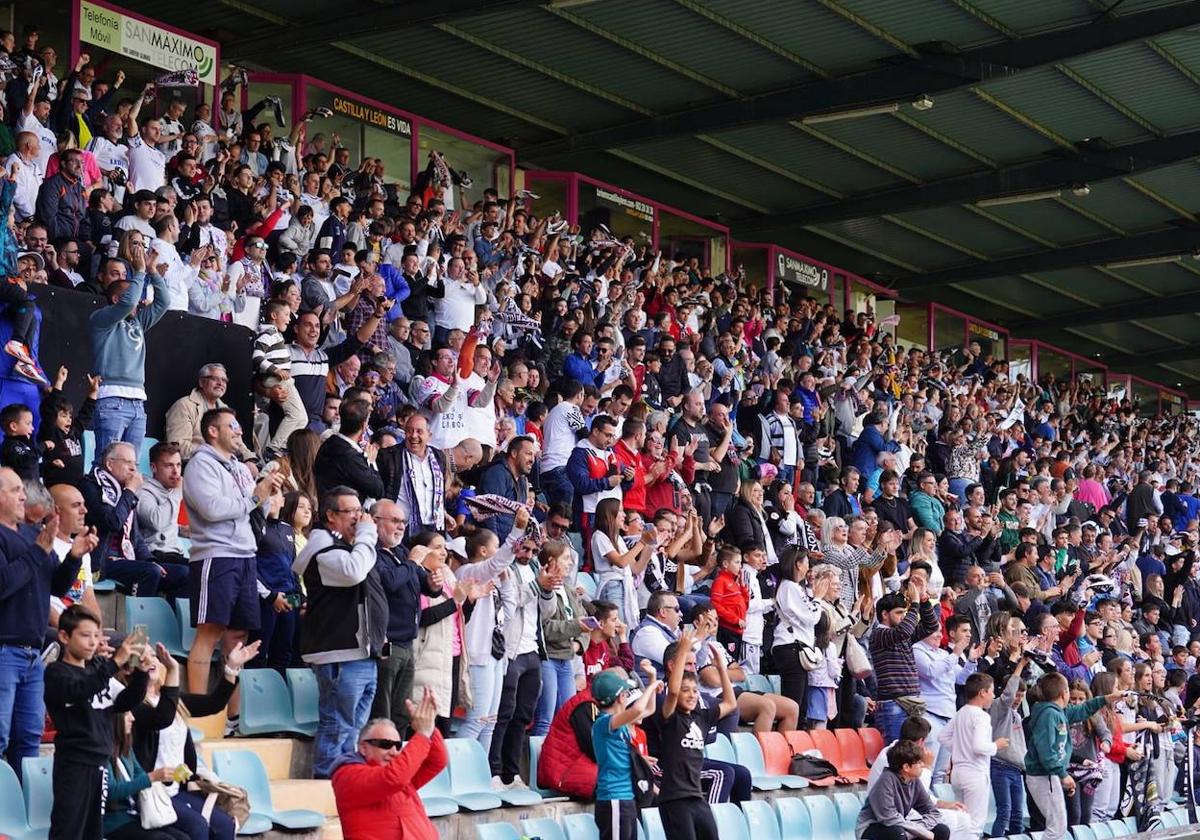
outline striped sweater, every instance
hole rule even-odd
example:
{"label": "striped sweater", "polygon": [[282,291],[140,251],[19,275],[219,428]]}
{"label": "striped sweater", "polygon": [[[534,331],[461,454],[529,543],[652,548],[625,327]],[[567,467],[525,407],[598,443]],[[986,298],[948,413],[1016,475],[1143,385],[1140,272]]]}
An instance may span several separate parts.
{"label": "striped sweater", "polygon": [[894,627],[878,624],[870,635],[870,655],[878,685],[877,700],[894,700],[899,697],[920,695],[920,688],[913,647],[915,642],[928,636],[937,631],[940,625],[932,602],[925,601],[920,604],[918,622],[918,610],[911,605],[903,621]]}
{"label": "striped sweater", "polygon": [[255,372],[263,374],[268,373],[278,374],[283,371],[290,371],[291,363],[291,354],[283,336],[273,324],[260,324],[254,344],[252,358]]}

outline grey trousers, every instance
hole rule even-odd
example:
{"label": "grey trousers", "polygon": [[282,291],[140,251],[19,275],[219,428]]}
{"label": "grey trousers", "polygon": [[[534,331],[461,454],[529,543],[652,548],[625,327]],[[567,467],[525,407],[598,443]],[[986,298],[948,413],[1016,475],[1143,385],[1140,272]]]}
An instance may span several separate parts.
{"label": "grey trousers", "polygon": [[1061,778],[1053,776],[1031,776],[1026,777],[1026,788],[1045,818],[1045,830],[1042,840],[1062,840],[1068,835],[1068,824],[1066,806]]}
{"label": "grey trousers", "polygon": [[388,658],[377,660],[378,675],[376,692],[371,711],[371,718],[388,718],[393,721],[401,738],[405,738],[410,721],[406,701],[411,698],[415,668],[412,647],[393,644]]}

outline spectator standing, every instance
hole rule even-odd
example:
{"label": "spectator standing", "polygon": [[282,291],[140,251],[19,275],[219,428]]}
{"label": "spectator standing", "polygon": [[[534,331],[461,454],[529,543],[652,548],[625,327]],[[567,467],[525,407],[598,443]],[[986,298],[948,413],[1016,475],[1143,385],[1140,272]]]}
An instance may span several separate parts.
{"label": "spectator standing", "polygon": [[[510,441],[504,458],[496,462],[482,473],[477,494],[496,494],[525,505],[529,496],[529,476],[536,460],[537,448],[532,438],[519,436]],[[514,513],[498,513],[487,520],[488,527],[495,535],[502,544],[513,528]]]}
{"label": "spectator standing", "polygon": [[38,217],[46,226],[51,241],[56,242],[66,239],[75,239],[79,234],[81,224],[86,216],[86,206],[83,187],[83,162],[81,152],[77,149],[68,149],[59,155],[59,170],[53,176],[46,178],[39,188],[36,207]]}
{"label": "spectator standing", "polygon": [[323,494],[335,486],[349,486],[364,500],[373,500],[382,498],[384,494],[384,484],[376,467],[377,444],[367,443],[364,447],[360,442],[365,430],[370,413],[370,403],[361,399],[344,400],[339,409],[339,430],[324,441],[318,451],[313,469],[318,492]]}
{"label": "spectator standing", "polygon": [[1009,746],[1009,738],[1005,736],[992,740],[991,718],[988,713],[995,699],[993,681],[990,675],[977,673],[968,677],[965,684],[965,704],[939,734],[938,740],[943,750],[950,749],[953,768],[952,782],[957,799],[965,804],[972,821],[972,831],[975,837],[982,837],[990,796],[989,767],[991,757]]}
{"label": "spectator standing", "polygon": [[574,489],[566,473],[566,465],[579,439],[589,433],[580,408],[584,397],[584,384],[572,379],[564,379],[557,384],[561,399],[547,414],[542,427],[543,439],[540,472],[540,481],[549,505],[562,504],[573,505]]}
{"label": "spectator standing", "polygon": [[869,650],[878,686],[875,720],[886,742],[897,740],[904,718],[913,713],[908,710],[923,707],[913,649],[916,640],[932,635],[939,627],[933,603],[928,598],[923,577],[910,578],[905,594],[889,593],[878,600],[875,607],[878,625],[870,635]]}

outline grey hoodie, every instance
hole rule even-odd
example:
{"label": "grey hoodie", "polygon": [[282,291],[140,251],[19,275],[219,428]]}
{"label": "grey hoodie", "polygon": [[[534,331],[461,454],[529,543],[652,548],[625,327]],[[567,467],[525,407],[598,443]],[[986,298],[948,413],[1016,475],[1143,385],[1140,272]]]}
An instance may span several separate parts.
{"label": "grey hoodie", "polygon": [[1013,701],[1022,682],[1022,671],[1018,671],[1011,676],[1002,694],[994,699],[989,711],[992,725],[992,733],[994,740],[1003,737],[1009,738],[1009,746],[997,752],[994,758],[1024,771],[1027,748],[1022,719],[1017,710],[1013,708]]}
{"label": "grey hoodie", "polygon": [[256,543],[249,516],[256,506],[252,500],[254,481],[247,467],[233,457],[225,458],[209,445],[205,444],[194,452],[183,473],[183,494],[188,513],[192,545],[190,555],[191,563],[217,557],[236,558],[253,558],[256,553]]}

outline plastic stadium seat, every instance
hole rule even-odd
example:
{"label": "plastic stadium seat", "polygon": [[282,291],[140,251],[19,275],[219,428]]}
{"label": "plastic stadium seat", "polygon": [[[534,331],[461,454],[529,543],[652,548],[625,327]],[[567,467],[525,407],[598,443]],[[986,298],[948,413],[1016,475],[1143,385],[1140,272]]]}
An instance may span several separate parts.
{"label": "plastic stadium seat", "polygon": [[599,840],[599,832],[594,818],[594,814],[590,812],[567,815],[562,818],[562,824],[566,840]]}
{"label": "plastic stadium seat", "polygon": [[307,734],[315,736],[318,720],[318,704],[319,690],[315,674],[308,668],[288,668],[285,673],[292,704],[293,719],[299,728],[308,730]]}
{"label": "plastic stadium seat", "polygon": [[781,693],[781,676],[778,674],[769,674],[768,678],[772,687],[772,693],[779,694]]}
{"label": "plastic stadium seat", "polygon": [[809,732],[814,744],[821,754],[837,768],[840,782],[848,784],[865,779],[868,774],[866,770],[855,772],[847,770],[840,742],[832,731],[815,729]]}
{"label": "plastic stadium seat", "polygon": [[294,831],[321,828],[325,822],[324,815],[316,811],[302,809],[283,811],[277,811],[273,808],[269,782],[266,771],[257,754],[246,750],[220,750],[213,754],[214,770],[223,780],[245,788],[248,792],[252,814],[260,814],[276,825]]}
{"label": "plastic stadium seat", "polygon": [[811,795],[802,797],[798,800],[808,809],[813,838],[822,838],[822,840],[831,840],[841,837],[841,831],[838,812],[833,800],[828,797]]}
{"label": "plastic stadium seat", "polygon": [[[781,797],[775,800],[773,804],[779,820],[781,829],[781,837],[785,840],[808,840],[814,836],[812,820],[808,809],[800,798],[794,797],[787,798]],[[812,799],[818,798],[812,795]]]}
{"label": "plastic stadium seat", "polygon": [[746,680],[746,684],[749,691],[766,694],[774,692],[770,681],[765,675],[759,674],[748,674]]}
{"label": "plastic stadium seat", "polygon": [[151,475],[150,462],[150,458],[149,454],[151,447],[158,443],[157,439],[147,435],[143,440],[139,456],[138,469],[145,476]]}
{"label": "plastic stadium seat", "polygon": [[577,575],[576,585],[584,589],[584,597],[589,600],[594,600],[597,592],[597,584],[593,575],[587,572],[580,571]]}
{"label": "plastic stadium seat", "polygon": [[291,697],[283,678],[275,670],[267,668],[244,669],[241,673],[238,730],[241,735],[271,734],[288,732],[310,736],[316,729],[301,726],[294,720]]}
{"label": "plastic stadium seat", "polygon": [[844,775],[857,778],[861,781],[865,781],[868,777],[870,768],[867,762],[865,751],[861,737],[857,729],[838,729],[833,732],[841,748]]}
{"label": "plastic stadium seat", "polygon": [[94,465],[94,461],[97,455],[96,450],[95,433],[92,429],[83,430],[82,439],[85,470],[90,471]]}
{"label": "plastic stadium seat", "polygon": [[1127,829],[1126,836],[1138,833],[1137,822],[1136,816],[1128,816],[1123,819],[1123,822]]}
{"label": "plastic stadium seat", "polygon": [[863,806],[855,793],[834,793],[833,799],[839,815],[842,838],[853,838],[859,814]]}
{"label": "plastic stadium seat", "polygon": [[115,592],[117,588],[116,581],[111,579],[103,579],[101,580],[94,580],[93,585],[93,589],[97,592]]}
{"label": "plastic stadium seat", "polygon": [[792,751],[783,733],[775,732],[761,732],[752,736],[758,740],[762,755],[765,772],[778,778],[786,788],[798,789],[810,786],[807,779],[790,774],[790,762]]}
{"label": "plastic stadium seat", "polygon": [[756,840],[781,840],[781,828],[776,812],[766,800],[749,800],[741,803],[743,815],[748,828],[748,835]]}
{"label": "plastic stadium seat", "polygon": [[495,823],[483,823],[477,824],[476,829],[478,840],[520,840],[521,835],[513,824],[505,822],[497,822]]}
{"label": "plastic stadium seat", "polygon": [[523,819],[521,825],[521,834],[526,837],[535,838],[542,840],[565,840],[563,829],[557,821],[551,818]]}
{"label": "plastic stadium seat", "polygon": [[1042,840],[1044,835],[1044,831],[1037,831],[1035,832],[1030,832],[1029,837],[1033,840]]}
{"label": "plastic stadium seat", "polygon": [[932,785],[933,792],[936,799],[944,801],[958,801],[952,786],[950,783],[937,783]]}
{"label": "plastic stadium seat", "polygon": [[722,803],[711,806],[719,836],[724,840],[750,840],[750,835],[746,820],[738,806],[732,803]]}
{"label": "plastic stadium seat", "polygon": [[734,764],[739,763],[733,747],[727,735],[723,733],[718,733],[714,741],[705,745],[705,756],[713,760]]}
{"label": "plastic stadium seat", "polygon": [[542,788],[537,781],[537,774],[541,751],[545,741],[545,736],[531,736],[529,740],[530,755],[529,760],[529,776],[528,783],[530,788],[544,798],[562,798],[564,795],[551,789]]}
{"label": "plastic stadium seat", "polygon": [[22,761],[22,784],[28,824],[33,829],[49,829],[51,813],[54,801],[53,788],[53,756],[48,756],[25,757]]}
{"label": "plastic stadium seat", "polygon": [[658,808],[648,808],[640,810],[640,819],[645,835],[646,840],[667,840],[664,828]]}
{"label": "plastic stadium seat", "polygon": [[1071,830],[1073,837],[1077,840],[1096,840],[1096,837],[1090,826],[1080,825],[1075,825]]}
{"label": "plastic stadium seat", "polygon": [[1108,821],[1107,825],[1109,829],[1110,833],[1113,838],[1122,838],[1126,837],[1131,833],[1129,828],[1122,819],[1113,819]]}
{"label": "plastic stadium seat", "polygon": [[881,732],[877,729],[872,727],[864,727],[858,731],[864,747],[865,755],[868,766],[874,763],[879,754],[885,746]]}
{"label": "plastic stadium seat", "polygon": [[776,790],[783,786],[791,788],[800,788],[807,787],[807,781],[798,776],[782,775],[768,771],[765,765],[763,750],[754,734],[747,732],[734,732],[731,737],[738,763],[748,768],[751,772],[753,786],[761,790]]}
{"label": "plastic stadium seat", "polygon": [[[816,747],[808,731],[800,730],[796,730],[785,733],[785,738],[793,753],[807,753],[815,751]],[[828,777],[821,779],[807,779],[810,785],[823,788],[837,784],[837,777]]]}
{"label": "plastic stadium seat", "polygon": [[190,613],[190,598],[175,598],[174,607],[180,630],[180,643],[183,650],[190,651],[196,637],[196,629],[191,626]]}
{"label": "plastic stadium seat", "polygon": [[448,768],[444,768],[441,772],[420,789],[418,793],[428,816],[432,817],[453,815],[458,812],[459,806],[452,796]]}
{"label": "plastic stadium seat", "polygon": [[137,625],[145,625],[151,642],[162,643],[173,656],[186,658],[187,652],[182,644],[178,617],[169,603],[161,597],[131,597],[125,599],[126,633],[132,633]]}
{"label": "plastic stadium seat", "polygon": [[1089,826],[1097,840],[1112,840],[1113,837],[1112,832],[1107,823],[1096,823]]}
{"label": "plastic stadium seat", "polygon": [[473,739],[448,739],[446,744],[449,755],[450,776],[452,795],[459,805],[470,810],[487,810],[500,806],[493,803],[498,800],[510,805],[525,806],[540,804],[542,797],[532,790],[492,791],[491,786],[491,773],[488,759],[480,743]]}
{"label": "plastic stadium seat", "polygon": [[8,836],[14,840],[44,840],[48,835],[48,828],[32,828],[27,821],[26,807],[22,794],[21,784],[11,766],[6,761],[0,761],[0,835]]}

